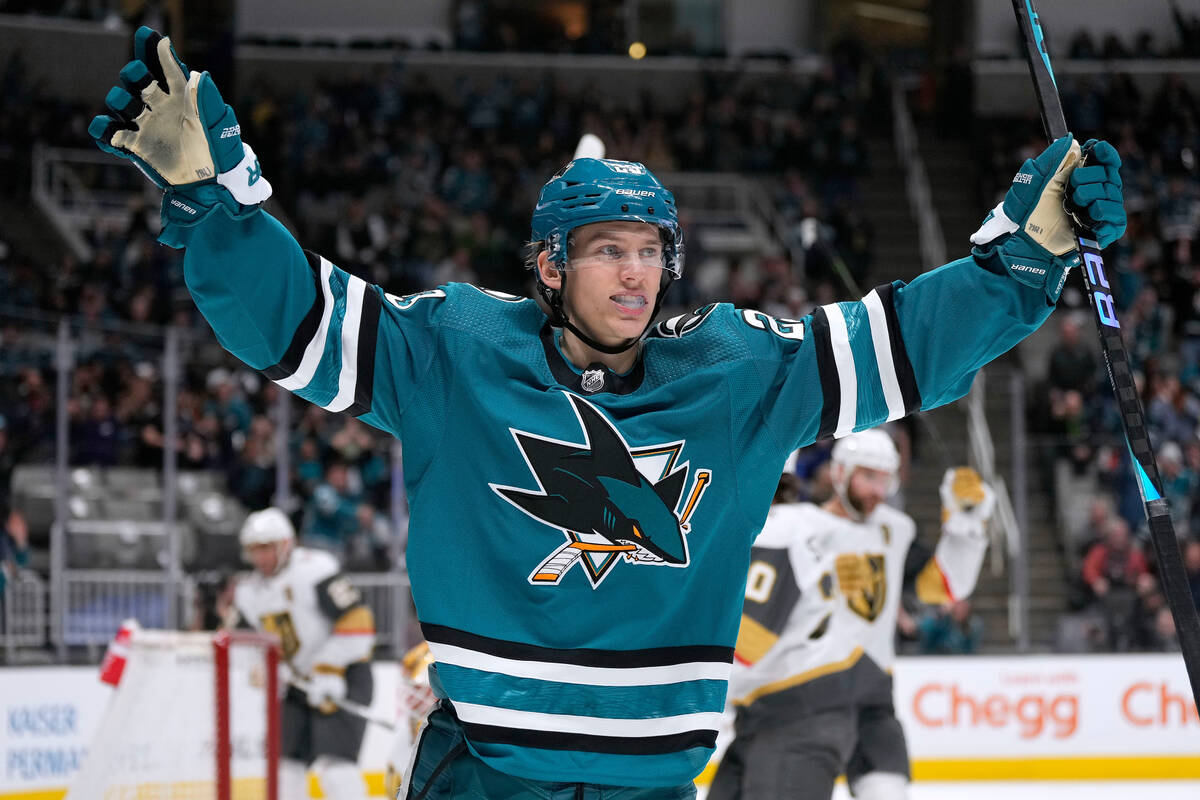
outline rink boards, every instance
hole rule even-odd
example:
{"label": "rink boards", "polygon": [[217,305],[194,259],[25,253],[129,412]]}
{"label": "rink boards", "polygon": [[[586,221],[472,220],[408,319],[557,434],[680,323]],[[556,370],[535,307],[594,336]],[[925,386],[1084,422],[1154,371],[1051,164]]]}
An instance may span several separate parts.
{"label": "rink boards", "polygon": [[[897,712],[906,729],[916,781],[1038,781],[1200,779],[1200,726],[1181,658],[1177,654],[1152,655],[901,658],[895,671]],[[0,798],[60,799],[83,758],[111,691],[97,680],[97,669],[89,667],[0,668],[0,706],[4,714],[0,737]],[[384,765],[393,741],[389,732],[370,725],[360,761],[372,790],[382,794]],[[376,663],[375,713],[389,717],[397,714],[398,669],[393,662]]]}

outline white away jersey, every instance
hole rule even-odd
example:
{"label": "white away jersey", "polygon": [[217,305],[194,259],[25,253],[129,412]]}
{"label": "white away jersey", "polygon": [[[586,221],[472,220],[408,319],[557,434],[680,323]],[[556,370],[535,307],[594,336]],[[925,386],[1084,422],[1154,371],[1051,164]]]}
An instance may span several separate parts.
{"label": "white away jersey", "polygon": [[[880,669],[890,669],[894,661],[893,637],[904,579],[906,555],[916,535],[914,520],[897,510],[882,504],[863,523],[842,518],[809,503],[773,505],[764,528],[753,547],[730,694],[735,704],[745,705],[763,695],[800,685],[813,679],[853,667],[865,652]],[[835,559],[841,553],[863,554],[869,566],[868,587],[847,594],[838,586]]]}
{"label": "white away jersey", "polygon": [[292,552],[286,564],[273,576],[264,576],[256,571],[241,579],[235,589],[235,605],[244,622],[257,629],[273,633],[280,637],[283,656],[300,675],[310,675],[317,664],[338,667],[369,658],[374,643],[374,626],[370,611],[363,605],[360,592],[341,571],[335,557],[323,551],[297,547]]}

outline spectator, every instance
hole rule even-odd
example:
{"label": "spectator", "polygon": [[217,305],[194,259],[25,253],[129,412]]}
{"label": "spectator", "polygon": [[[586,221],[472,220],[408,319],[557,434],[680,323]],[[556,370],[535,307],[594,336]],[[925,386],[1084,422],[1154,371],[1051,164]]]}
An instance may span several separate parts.
{"label": "spectator", "polygon": [[1114,517],[1109,523],[1102,540],[1095,543],[1087,552],[1082,569],[1083,578],[1106,621],[1110,646],[1119,651],[1129,650],[1134,642],[1135,632],[1134,617],[1137,598],[1136,589],[1140,577],[1148,572],[1148,565],[1139,545],[1132,539],[1128,523],[1122,517]]}
{"label": "spectator", "polygon": [[267,417],[261,415],[253,417],[241,448],[229,472],[229,490],[243,505],[252,510],[263,509],[270,505],[275,491],[276,477],[274,426]]}
{"label": "spectator", "polygon": [[1192,499],[1200,488],[1200,477],[1195,474],[1185,462],[1182,449],[1175,441],[1167,441],[1157,450],[1157,459],[1163,491],[1163,496],[1167,499],[1177,536],[1187,536],[1190,522]]}
{"label": "spectator", "polygon": [[0,533],[0,623],[3,623],[3,601],[6,583],[18,569],[25,567],[29,560],[28,526],[23,515],[15,509],[0,509],[0,518],[5,521]]}
{"label": "spectator", "polygon": [[1184,542],[1184,562],[1192,598],[1197,609],[1200,609],[1200,540],[1192,539]]}
{"label": "spectator", "polygon": [[349,542],[344,566],[348,570],[372,571],[377,570],[387,570],[392,560],[391,546],[392,536],[388,518],[369,503],[361,503],[356,510],[356,530]]}
{"label": "spectator", "polygon": [[921,654],[976,654],[982,645],[984,624],[982,617],[973,613],[969,599],[962,599],[946,606],[930,607],[917,622],[917,631]]}
{"label": "spectator", "polygon": [[1096,386],[1098,375],[1098,364],[1092,348],[1084,344],[1081,335],[1081,326],[1078,318],[1069,314],[1063,314],[1059,322],[1059,338],[1050,354],[1047,378],[1051,389],[1059,391],[1074,390],[1089,396]]}
{"label": "spectator", "polygon": [[7,418],[0,413],[0,510],[10,508],[12,473],[16,465],[17,459],[16,449],[10,440],[9,435]]}
{"label": "spectator", "polygon": [[351,489],[349,468],[344,460],[335,459],[327,465],[324,481],[316,487],[306,509],[301,540],[303,545],[329,551],[341,561],[346,559],[348,546],[359,530],[358,510],[359,504],[359,494]]}

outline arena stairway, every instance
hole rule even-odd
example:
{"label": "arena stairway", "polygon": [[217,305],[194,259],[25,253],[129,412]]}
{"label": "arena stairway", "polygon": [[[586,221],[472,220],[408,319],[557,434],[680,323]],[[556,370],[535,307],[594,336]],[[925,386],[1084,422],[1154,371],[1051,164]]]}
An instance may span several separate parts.
{"label": "arena stairway", "polygon": [[[904,173],[890,138],[869,141],[870,174],[863,179],[860,189],[863,214],[873,225],[873,267],[864,290],[893,278],[910,280],[932,265],[921,264],[916,225],[907,202],[903,201]],[[940,502],[937,491],[946,463],[965,463],[967,448],[966,409],[957,403],[926,413],[908,425],[912,436],[914,456],[904,498],[905,509],[917,522],[920,541],[933,545],[940,526]],[[1064,567],[1049,488],[1040,486],[1030,464],[1028,508],[1031,583],[1030,638],[1034,650],[1051,649],[1059,617],[1067,607]],[[920,129],[920,149],[927,168],[933,200],[942,224],[948,259],[967,254],[968,238],[985,214],[976,196],[973,162],[966,142],[938,139],[930,129]],[[997,469],[1007,480],[1011,475],[1011,429],[1008,372],[1019,367],[1017,354],[1007,354],[988,369],[990,390],[986,396],[985,411],[997,453]],[[1016,646],[1008,630],[1009,569],[997,577],[991,574],[989,553],[972,604],[985,621],[985,648],[989,651],[1007,651]]]}

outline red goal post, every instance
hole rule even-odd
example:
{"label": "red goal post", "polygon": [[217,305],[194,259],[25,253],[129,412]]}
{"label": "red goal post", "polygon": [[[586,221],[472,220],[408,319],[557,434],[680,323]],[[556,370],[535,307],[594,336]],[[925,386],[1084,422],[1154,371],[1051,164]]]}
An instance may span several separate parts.
{"label": "red goal post", "polygon": [[280,648],[278,638],[272,634],[246,631],[221,631],[213,636],[215,715],[215,748],[216,800],[234,800],[231,765],[232,761],[232,717],[230,680],[231,648],[241,644],[259,648],[264,652],[264,683],[263,688],[266,724],[265,737],[265,800],[278,800],[278,787],[280,744],[281,740],[278,673]]}
{"label": "red goal post", "polygon": [[119,678],[81,768],[68,792],[68,800],[279,800],[278,773],[280,751],[279,640],[273,635],[244,631],[201,632],[142,630],[134,627],[110,653],[117,652]]}

